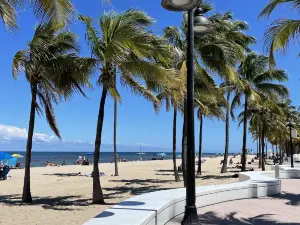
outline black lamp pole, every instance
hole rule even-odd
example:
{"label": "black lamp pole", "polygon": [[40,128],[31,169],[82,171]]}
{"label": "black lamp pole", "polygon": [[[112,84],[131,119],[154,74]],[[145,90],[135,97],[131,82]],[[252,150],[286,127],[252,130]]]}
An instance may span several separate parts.
{"label": "black lamp pole", "polygon": [[187,42],[187,89],[187,155],[186,176],[186,205],[185,214],[181,225],[199,225],[199,221],[195,204],[196,199],[195,190],[195,146],[194,123],[194,9],[188,11],[188,19]]}
{"label": "black lamp pole", "polygon": [[195,146],[194,123],[194,35],[205,35],[211,33],[214,29],[211,22],[207,18],[203,16],[203,11],[200,6],[200,0],[188,0],[190,1],[182,0],[162,0],[162,6],[166,9],[172,11],[187,11],[188,19],[188,26],[186,38],[187,40],[187,102],[186,110],[187,114],[187,137],[186,180],[186,203],[185,214],[183,219],[181,223],[183,225],[200,225],[199,219],[197,213],[196,203],[195,170]]}

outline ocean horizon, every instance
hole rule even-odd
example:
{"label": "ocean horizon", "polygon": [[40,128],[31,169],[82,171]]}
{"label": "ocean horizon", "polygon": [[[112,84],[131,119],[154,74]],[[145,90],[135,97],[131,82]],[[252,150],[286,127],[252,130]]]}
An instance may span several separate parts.
{"label": "ocean horizon", "polygon": [[[93,153],[88,151],[82,152],[53,152],[55,151],[47,152],[33,151],[32,154],[31,167],[40,167],[45,166],[47,161],[58,164],[62,164],[63,161],[65,161],[66,165],[74,165],[79,156],[84,156],[89,159],[90,163],[94,162],[93,161],[93,155],[87,154],[88,153]],[[146,152],[145,150],[143,155],[137,154],[140,151],[130,152],[125,152],[119,151],[118,155],[120,159],[125,159],[129,161],[145,160],[151,160],[153,155],[159,152]],[[99,156],[100,163],[106,163],[113,162],[114,158],[113,152],[100,152],[100,158]],[[20,154],[24,156],[23,158],[17,160],[21,163],[21,167],[24,167],[25,163],[25,151],[5,151],[12,154],[15,153]],[[167,155],[163,158],[167,160],[172,158],[172,152],[162,151],[161,152]],[[221,153],[203,153],[201,157],[208,157],[213,156]],[[177,152],[178,159],[181,157],[181,152]]]}

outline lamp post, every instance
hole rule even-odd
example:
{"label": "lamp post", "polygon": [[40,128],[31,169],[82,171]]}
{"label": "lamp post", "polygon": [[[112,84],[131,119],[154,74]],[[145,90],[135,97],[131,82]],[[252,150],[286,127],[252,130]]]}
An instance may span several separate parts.
{"label": "lamp post", "polygon": [[181,225],[200,225],[197,213],[196,203],[195,184],[195,146],[194,123],[194,35],[204,35],[209,33],[213,31],[212,23],[208,19],[203,16],[203,10],[199,6],[199,0],[162,0],[162,6],[166,9],[172,11],[188,11],[188,15],[187,44],[187,113],[187,143],[186,184],[186,203],[185,214]]}

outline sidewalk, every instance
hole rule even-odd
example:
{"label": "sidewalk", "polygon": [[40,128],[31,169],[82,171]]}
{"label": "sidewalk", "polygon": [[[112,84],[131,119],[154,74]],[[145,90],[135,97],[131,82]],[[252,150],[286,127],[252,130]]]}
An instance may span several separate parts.
{"label": "sidewalk", "polygon": [[[277,196],[255,199],[247,199],[222,203],[198,209],[198,213],[201,225],[252,225],[250,224],[261,225],[300,225],[300,179],[296,180],[282,180],[282,194]],[[183,214],[170,221],[167,225],[180,225],[182,220]]]}

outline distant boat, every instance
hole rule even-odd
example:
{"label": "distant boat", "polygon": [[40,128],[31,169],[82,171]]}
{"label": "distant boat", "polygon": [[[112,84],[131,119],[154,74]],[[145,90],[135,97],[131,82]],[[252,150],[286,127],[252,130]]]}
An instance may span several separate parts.
{"label": "distant boat", "polygon": [[143,152],[142,153],[141,147],[142,143],[140,143],[140,152],[136,153],[138,155],[145,155],[147,153]]}

